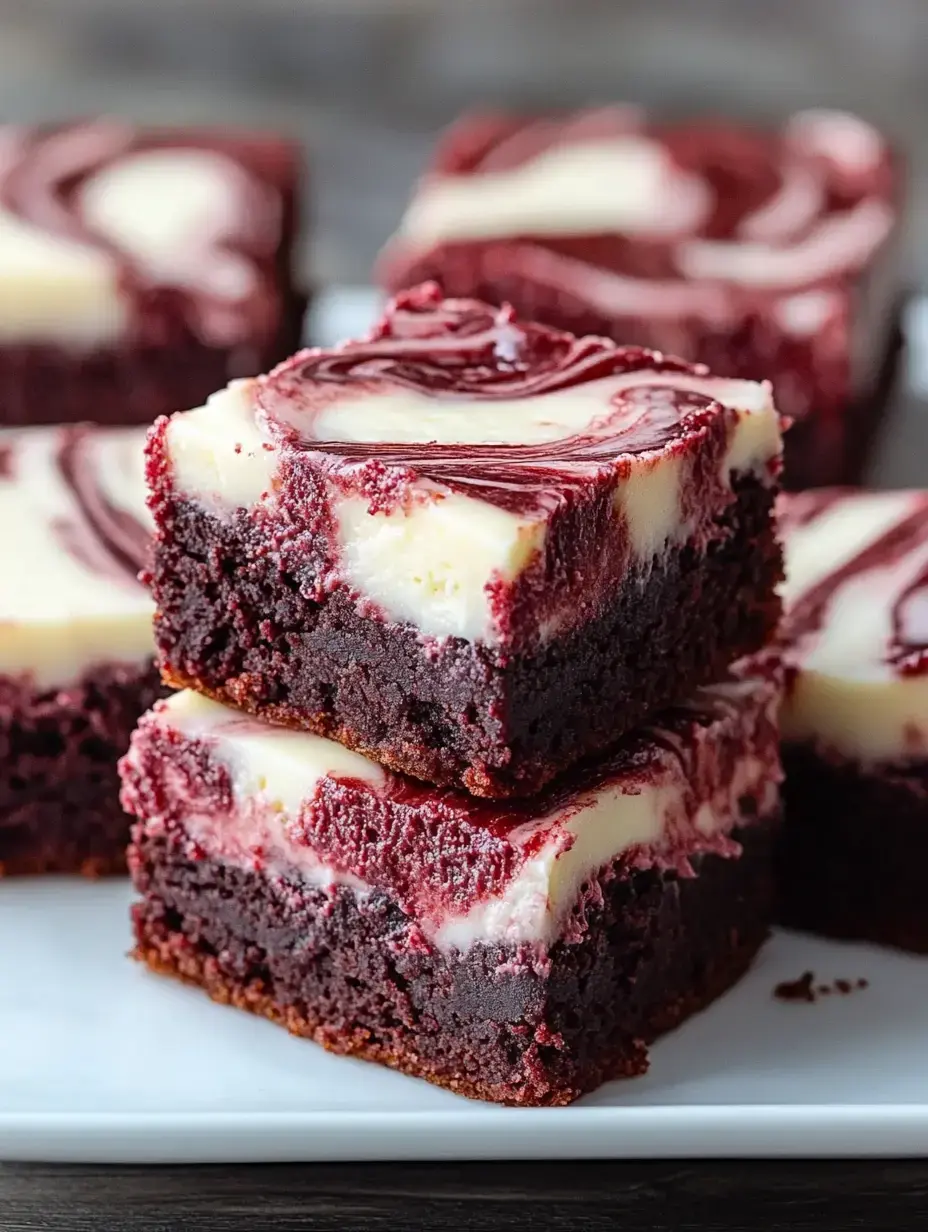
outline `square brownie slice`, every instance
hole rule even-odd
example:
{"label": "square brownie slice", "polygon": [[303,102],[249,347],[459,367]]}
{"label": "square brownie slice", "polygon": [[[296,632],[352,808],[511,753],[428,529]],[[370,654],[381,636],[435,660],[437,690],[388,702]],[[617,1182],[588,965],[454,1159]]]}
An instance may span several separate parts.
{"label": "square brownie slice", "polygon": [[281,360],[300,344],[304,302],[292,283],[299,165],[296,148],[276,136],[227,130],[140,128],[113,119],[31,128],[0,126],[0,423],[26,425],[88,420],[109,424],[150,422],[158,415],[195,404],[232,378],[253,375]]}
{"label": "square brownie slice", "polygon": [[446,134],[379,266],[380,278],[391,291],[436,278],[447,293],[510,303],[523,315],[580,334],[602,334],[706,363],[718,376],[771,380],[779,409],[796,422],[786,441],[785,481],[793,488],[856,481],[891,392],[900,350],[901,270],[896,259],[901,175],[883,135],[857,116],[831,111],[798,112],[774,132],[704,119],[662,124],[635,108],[619,106],[541,119],[499,114],[466,116]]}
{"label": "square brownie slice", "polygon": [[136,816],[129,864],[140,899],[133,909],[136,956],[154,970],[199,985],[217,1001],[262,1015],[334,1051],[377,1061],[472,1097],[512,1104],[564,1104],[609,1079],[640,1074],[648,1067],[647,1044],[717,997],[741,976],[767,933],[773,906],[772,845],[777,829],[779,768],[776,679],[744,676],[706,689],[629,738],[621,748],[532,799],[497,804],[403,778],[323,737],[262,724],[190,691],[175,694],[143,718],[121,767],[124,806]]}
{"label": "square brownie slice", "polygon": [[152,577],[157,642],[166,679],[277,722],[329,735],[401,772],[485,796],[528,795],[575,761],[607,747],[653,712],[719,676],[733,659],[762,647],[776,626],[781,559],[772,513],[780,455],[779,421],[767,386],[716,379],[688,364],[597,338],[576,339],[473,301],[443,301],[434,286],[400,296],[369,339],[300,353],[263,379],[235,384],[200,408],[157,423],[150,436],[148,473],[157,528]]}
{"label": "square brownie slice", "polygon": [[787,560],[785,635],[790,676],[783,716],[786,823],[779,860],[785,922],[833,936],[877,942],[928,953],[928,904],[925,899],[922,856],[928,857],[928,491],[870,492],[837,489],[805,493],[783,502],[781,513]]}
{"label": "square brownie slice", "polygon": [[84,426],[6,431],[0,435],[0,518],[4,527],[0,552],[0,874],[52,872],[106,873],[124,871],[129,822],[119,805],[116,766],[138,718],[163,692],[154,660],[151,598],[136,577],[146,558],[152,530],[144,496],[144,429],[99,430]]}

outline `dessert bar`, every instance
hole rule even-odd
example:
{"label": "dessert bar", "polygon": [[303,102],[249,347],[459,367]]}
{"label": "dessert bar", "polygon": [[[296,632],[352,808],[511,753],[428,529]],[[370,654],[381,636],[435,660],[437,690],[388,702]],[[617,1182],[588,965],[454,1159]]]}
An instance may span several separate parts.
{"label": "dessert bar", "polygon": [[722,993],[743,973],[766,934],[772,911],[772,849],[778,819],[778,683],[772,675],[731,677],[642,728],[603,760],[574,773],[531,801],[489,802],[403,778],[321,736],[267,726],[190,691],[174,694],[143,718],[121,767],[124,805],[136,817],[129,863],[140,900],[134,907],[135,955],[153,969],[201,986],[216,1000],[262,1015],[331,1050],[377,1061],[472,1097],[512,1104],[562,1104],[612,1078],[637,1075],[648,1067],[647,1044]]}
{"label": "dessert bar", "polygon": [[33,128],[0,127],[0,423],[21,424],[92,421],[109,424],[150,422],[160,414],[195,404],[233,377],[254,375],[291,353],[300,343],[303,303],[292,284],[292,266],[298,169],[296,150],[280,138],[228,130],[140,129],[112,119]]}
{"label": "dessert bar", "polygon": [[786,441],[786,484],[793,487],[852,481],[859,473],[892,388],[900,346],[901,271],[895,262],[901,176],[886,141],[869,123],[843,112],[811,111],[795,114],[773,133],[705,120],[659,124],[634,107],[617,107],[539,119],[493,113],[466,117],[448,131],[380,264],[380,278],[392,291],[434,277],[448,293],[510,303],[523,315],[580,334],[601,334],[705,363],[719,376],[772,380],[779,411],[796,421]]}
{"label": "dessert bar", "polygon": [[928,852],[928,492],[825,491],[803,494],[783,503],[782,518],[788,573],[785,628],[790,676],[783,716],[786,826],[779,860],[786,922],[834,936],[880,942],[928,953],[928,911],[922,874]]}
{"label": "dessert bar", "polygon": [[97,430],[72,426],[4,432],[0,437],[0,516],[4,529],[0,545],[0,624],[0,873],[77,872],[97,874],[124,870],[129,821],[119,806],[116,767],[139,715],[163,693],[153,659],[151,599],[136,577],[146,558],[151,529],[145,503],[142,429]]}
{"label": "dessert bar", "polygon": [[315,730],[413,777],[491,797],[530,794],[575,761],[607,747],[650,714],[720,676],[731,661],[764,645],[778,619],[781,560],[772,514],[781,450],[779,422],[767,385],[717,379],[682,361],[520,322],[509,309],[442,298],[432,285],[400,296],[368,339],[300,353],[267,376],[235,384],[195,410],[158,422],[150,436],[148,473],[157,528],[153,570],[157,641],[165,677],[276,723]]}

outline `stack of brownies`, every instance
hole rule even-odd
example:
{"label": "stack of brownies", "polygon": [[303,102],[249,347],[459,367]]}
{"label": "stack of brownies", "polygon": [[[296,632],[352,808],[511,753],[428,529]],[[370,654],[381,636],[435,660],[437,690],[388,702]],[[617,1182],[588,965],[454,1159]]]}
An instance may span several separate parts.
{"label": "stack of brownies", "polygon": [[[10,529],[0,544],[0,873],[124,871],[129,818],[119,805],[118,757],[124,806],[133,816],[136,954],[145,962],[338,1051],[373,1059],[468,1095],[514,1104],[561,1104],[611,1078],[644,1071],[649,1042],[722,993],[746,968],[770,925],[778,870],[781,920],[825,933],[928,950],[919,865],[928,802],[928,495],[825,488],[779,499],[787,555],[786,616],[775,655],[782,561],[773,516],[782,465],[781,414],[790,419],[785,484],[796,489],[858,480],[900,366],[899,169],[884,137],[858,117],[827,111],[798,113],[769,133],[714,122],[660,123],[633,107],[610,107],[563,117],[465,116],[443,140],[378,268],[383,286],[399,294],[369,337],[299,354],[303,300],[293,280],[298,160],[289,142],[250,133],[141,130],[112,120],[0,132],[0,508]],[[786,658],[784,826],[780,826],[780,653]]]}
{"label": "stack of brownies", "polygon": [[772,848],[779,814],[778,674],[762,650],[776,630],[781,559],[772,516],[781,462],[780,425],[768,385],[715,377],[680,360],[519,320],[511,309],[448,298],[429,284],[399,295],[370,336],[329,350],[305,350],[262,377],[234,382],[196,409],[159,420],[149,437],[147,471],[157,536],[151,576],[161,668],[176,692],[143,717],[121,766],[124,804],[136,818],[129,863],[140,898],[133,911],[137,956],[154,969],[201,985],[213,998],[259,1013],[334,1050],[376,1060],[470,1096],[514,1104],[562,1104],[608,1079],[645,1070],[649,1041],[716,997],[738,978],[765,937],[772,914]]}

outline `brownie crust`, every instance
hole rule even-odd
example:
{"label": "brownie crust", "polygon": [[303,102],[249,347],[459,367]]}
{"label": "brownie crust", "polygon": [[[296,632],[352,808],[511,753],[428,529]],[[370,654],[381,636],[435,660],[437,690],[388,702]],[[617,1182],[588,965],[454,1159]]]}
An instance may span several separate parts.
{"label": "brownie crust", "polygon": [[69,689],[38,694],[20,682],[0,678],[0,756],[4,770],[0,778],[0,875],[71,873],[95,876],[125,872],[130,820],[120,807],[117,761],[125,751],[137,719],[164,692],[156,668],[148,667],[141,675],[137,669],[104,664]]}
{"label": "brownie crust", "polygon": [[220,520],[189,503],[175,503],[166,518],[169,529],[156,554],[152,585],[157,605],[156,636],[166,683],[191,688],[272,722],[312,730],[372,757],[390,768],[439,785],[454,785],[486,798],[529,795],[581,758],[601,752],[653,713],[723,675],[732,660],[761,648],[774,632],[780,611],[774,588],[781,575],[781,557],[771,518],[773,489],[745,475],[706,555],[688,543],[667,553],[661,572],[650,570],[646,585],[631,574],[613,604],[594,621],[533,651],[507,653],[454,638],[425,647],[415,631],[361,615],[343,592],[335,592],[319,603],[301,597],[299,584],[262,551],[246,518]]}
{"label": "brownie crust", "polygon": [[610,1079],[644,1074],[648,1066],[648,1044],[724,993],[743,974],[766,936],[773,908],[772,847],[776,823],[769,818],[734,832],[744,849],[740,858],[700,857],[694,878],[650,870],[600,878],[587,898],[585,925],[541,955],[527,948],[479,943],[466,952],[443,954],[424,942],[407,916],[382,891],[359,897],[343,887],[331,893],[292,879],[189,857],[189,844],[178,830],[153,836],[137,831],[129,860],[136,887],[145,898],[134,906],[135,956],[154,970],[203,987],[214,1000],[264,1016],[334,1052],[373,1060],[473,1098],[530,1106],[566,1104]]}
{"label": "brownie crust", "polygon": [[928,855],[928,762],[905,766],[865,767],[854,761],[827,755],[806,744],[785,746],[784,826],[777,854],[782,922],[789,926],[841,939],[873,942],[917,953],[928,953],[928,923],[924,871]]}

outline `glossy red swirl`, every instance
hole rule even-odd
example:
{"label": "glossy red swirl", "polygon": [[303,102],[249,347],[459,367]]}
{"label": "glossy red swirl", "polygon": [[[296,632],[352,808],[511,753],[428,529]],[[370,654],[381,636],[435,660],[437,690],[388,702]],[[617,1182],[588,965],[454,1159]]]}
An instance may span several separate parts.
{"label": "glossy red swirl", "polygon": [[[328,457],[333,468],[353,463],[352,481],[359,481],[358,466],[363,465],[365,488],[390,498],[403,483],[402,470],[429,476],[453,488],[479,488],[482,498],[509,507],[522,506],[531,493],[557,495],[558,489],[583,481],[599,468],[622,457],[660,449],[732,414],[708,395],[674,387],[674,377],[704,375],[704,369],[639,348],[621,347],[602,337],[579,338],[543,326],[519,322],[510,308],[495,309],[474,300],[443,300],[437,286],[427,285],[399,295],[369,338],[328,351],[305,350],[259,381],[256,396],[258,416],[269,436],[283,439],[291,448]],[[316,435],[315,420],[351,392],[351,400],[401,389],[446,400],[481,401],[526,399],[638,372],[643,380],[666,374],[666,383],[631,385],[603,399],[602,413],[582,433],[537,444],[410,443],[331,441]]]}

